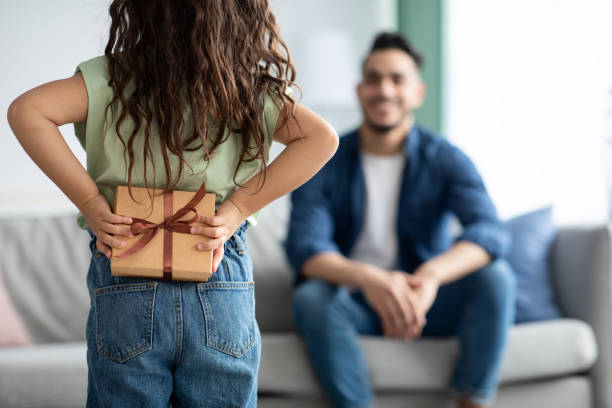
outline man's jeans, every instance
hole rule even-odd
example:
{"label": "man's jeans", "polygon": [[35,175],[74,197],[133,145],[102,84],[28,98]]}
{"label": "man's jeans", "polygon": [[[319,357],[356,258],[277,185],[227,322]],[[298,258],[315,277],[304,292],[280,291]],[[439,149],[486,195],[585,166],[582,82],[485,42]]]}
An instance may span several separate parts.
{"label": "man's jeans", "polygon": [[[460,351],[451,386],[453,392],[467,395],[472,402],[487,405],[493,401],[497,390],[500,366],[508,330],[514,319],[516,282],[510,266],[504,261],[497,261],[457,281],[440,287],[435,302],[426,316],[427,323],[422,332],[422,337],[458,336]],[[308,280],[297,287],[294,295],[293,310],[296,327],[303,338],[316,374],[334,405],[338,407],[365,407],[373,405],[373,392],[366,361],[358,341],[358,335],[381,335],[381,323],[376,313],[366,302],[361,292],[349,292],[346,288],[336,286],[321,280]]]}
{"label": "man's jeans", "polygon": [[224,245],[225,255],[219,267],[207,283],[187,282],[169,282],[147,279],[111,276],[109,259],[97,250],[94,235],[90,232],[92,257],[87,279],[91,300],[91,306],[86,332],[88,349],[87,360],[89,369],[87,407],[145,407],[150,408],[165,407],[255,407],[257,395],[257,376],[260,354],[260,334],[255,318],[252,264],[244,243],[246,227],[245,223]]}

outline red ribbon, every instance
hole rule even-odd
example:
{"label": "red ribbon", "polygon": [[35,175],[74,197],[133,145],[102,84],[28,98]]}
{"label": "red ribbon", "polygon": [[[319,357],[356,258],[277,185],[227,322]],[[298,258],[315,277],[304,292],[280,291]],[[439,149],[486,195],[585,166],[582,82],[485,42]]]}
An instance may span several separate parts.
{"label": "red ribbon", "polygon": [[[207,193],[205,183],[202,183],[201,187],[187,204],[173,215],[173,192],[168,192],[164,194],[164,222],[157,224],[141,218],[132,217],[131,232],[135,235],[143,235],[135,244],[120,255],[116,256],[119,258],[125,258],[139,251],[149,243],[160,229],[164,229],[163,258],[163,280],[172,280],[172,232],[190,234],[190,225],[196,221],[198,215],[196,207]],[[194,216],[188,220],[178,221],[184,216],[190,212],[194,212]]]}

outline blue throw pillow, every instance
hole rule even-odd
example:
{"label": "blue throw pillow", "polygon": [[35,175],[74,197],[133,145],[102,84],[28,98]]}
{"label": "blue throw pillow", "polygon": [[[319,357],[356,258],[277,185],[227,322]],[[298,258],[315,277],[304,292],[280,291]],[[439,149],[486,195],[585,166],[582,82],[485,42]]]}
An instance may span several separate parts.
{"label": "blue throw pillow", "polygon": [[521,323],[562,317],[555,301],[550,275],[549,257],[551,247],[557,232],[552,217],[552,207],[548,207],[521,215],[506,221],[505,225],[512,235],[512,246],[506,258],[514,270],[518,281],[515,323]]}

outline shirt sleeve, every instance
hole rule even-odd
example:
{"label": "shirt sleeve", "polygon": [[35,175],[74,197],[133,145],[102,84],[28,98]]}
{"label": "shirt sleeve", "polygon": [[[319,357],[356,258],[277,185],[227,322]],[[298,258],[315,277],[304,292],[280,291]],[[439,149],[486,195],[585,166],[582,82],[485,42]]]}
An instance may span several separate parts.
{"label": "shirt sleeve", "polygon": [[95,112],[104,111],[106,105],[112,98],[112,90],[108,85],[108,72],[106,58],[105,56],[99,56],[83,62],[76,67],[75,72],[81,72],[86,88],[88,95],[88,115],[85,121],[74,123],[74,127],[75,133],[82,147],[86,150],[88,122],[94,121]]}
{"label": "shirt sleeve", "polygon": [[499,219],[494,206],[487,192],[481,177],[471,160],[461,150],[448,144],[448,150],[444,152],[444,160],[440,161],[445,164],[446,192],[446,205],[459,219],[464,229],[456,241],[467,241],[475,243],[485,249],[493,259],[504,257],[510,245],[510,235]]}
{"label": "shirt sleeve", "polygon": [[288,233],[285,245],[287,256],[296,276],[296,284],[303,280],[301,269],[304,263],[314,255],[325,252],[341,252],[334,240],[335,225],[332,212],[331,196],[326,190],[326,179],[329,175],[331,162],[328,162],[323,169],[307,182],[291,194],[292,211],[290,216]]}
{"label": "shirt sleeve", "polygon": [[[265,147],[266,163],[269,161],[269,151],[274,139],[275,132],[280,115],[284,105],[284,102],[279,93],[277,88],[272,88],[263,94],[263,110],[261,118],[261,122],[263,127],[263,131]],[[288,88],[286,94],[291,97],[292,93],[290,88]]]}

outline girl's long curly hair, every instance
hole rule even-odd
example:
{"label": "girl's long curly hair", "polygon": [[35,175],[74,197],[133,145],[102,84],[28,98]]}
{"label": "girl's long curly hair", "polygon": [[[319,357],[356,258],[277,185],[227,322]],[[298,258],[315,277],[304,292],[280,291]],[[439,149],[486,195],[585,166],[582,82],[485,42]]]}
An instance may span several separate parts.
{"label": "girl's long curly hair", "polygon": [[[261,97],[265,92],[278,94],[287,109],[294,106],[294,100],[285,93],[294,82],[295,70],[286,45],[282,39],[267,0],[113,0],[109,10],[111,21],[110,36],[105,49],[111,86],[115,95],[106,108],[105,117],[110,106],[119,100],[121,107],[116,125],[116,131],[129,158],[127,186],[131,186],[134,163],[134,140],[139,130],[144,129],[144,180],[147,187],[147,160],[150,156],[153,167],[153,181],[155,185],[155,165],[150,141],[152,121],[156,122],[166,176],[165,192],[173,190],[181,178],[184,164],[191,167],[183,157],[183,151],[193,151],[202,148],[204,159],[209,160],[215,149],[228,137],[241,137],[242,148],[234,174],[234,184],[241,163],[261,159],[261,187],[265,179],[264,138],[261,120],[262,104]],[[135,127],[126,141],[120,132],[120,124],[130,116]],[[168,153],[176,155],[179,159],[178,173],[173,178]],[[186,107],[191,117],[193,133],[182,116]],[[207,132],[207,114],[213,119],[216,132]],[[224,133],[226,128],[235,134]]]}

